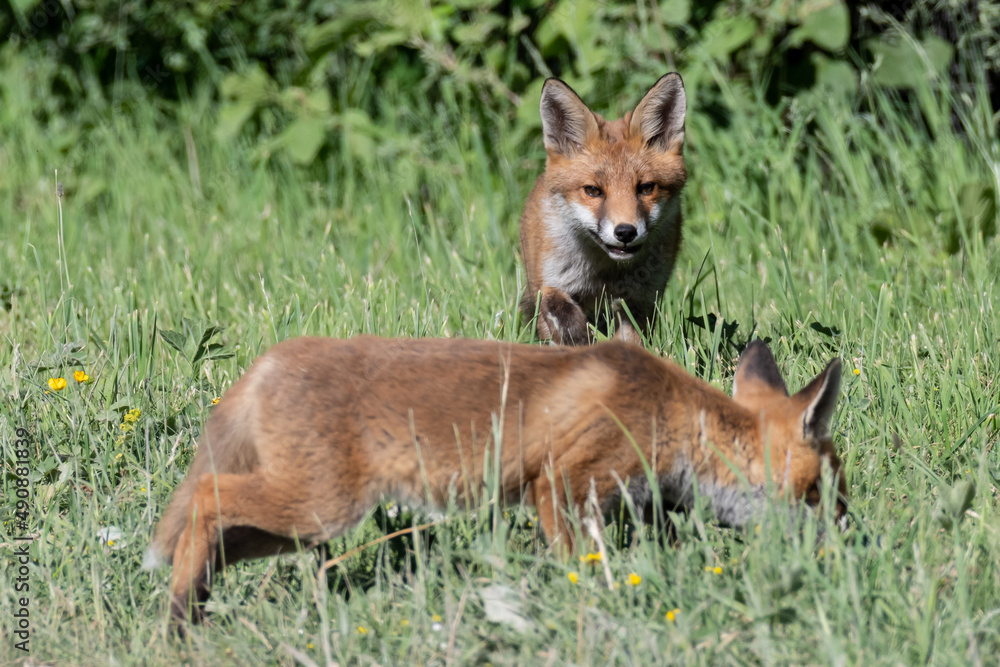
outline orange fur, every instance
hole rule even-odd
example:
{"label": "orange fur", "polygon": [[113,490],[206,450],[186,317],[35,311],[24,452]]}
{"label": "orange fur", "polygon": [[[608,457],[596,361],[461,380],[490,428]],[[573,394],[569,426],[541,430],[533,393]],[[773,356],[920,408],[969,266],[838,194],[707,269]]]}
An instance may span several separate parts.
{"label": "orange fur", "polygon": [[656,303],[670,277],[681,240],[680,194],[687,177],[682,153],[686,99],[679,75],[667,74],[654,85],[634,110],[617,121],[607,121],[591,111],[564,82],[550,78],[542,90],[541,111],[547,156],[546,167],[529,196],[521,220],[520,240],[528,280],[521,307],[527,317],[534,317],[538,305],[537,331],[540,338],[579,345],[592,339],[587,325],[607,326],[605,315],[610,307],[621,338],[639,341],[622,312],[623,301],[642,331],[647,332],[654,318]]}
{"label": "orange fur", "polygon": [[575,547],[565,510],[579,510],[592,486],[603,509],[608,510],[621,494],[619,479],[637,496],[650,489],[642,459],[653,466],[655,482],[672,508],[691,503],[694,481],[726,523],[741,524],[752,518],[764,496],[766,448],[770,448],[772,480],[780,490],[816,504],[824,460],[836,474],[840,467],[826,428],[839,383],[839,362],[834,361],[815,382],[794,397],[768,386],[766,367],[775,363],[763,343],[750,344],[738,372],[736,401],[640,347],[614,342],[588,347],[543,347],[461,339],[398,340],[364,336],[351,339],[300,338],[281,343],[262,356],[224,396],[207,423],[195,460],[159,525],[152,550],[173,562],[171,590],[173,615],[186,618],[190,604],[208,598],[210,569],[240,560],[294,549],[296,542],[308,548],[350,530],[382,498],[441,506],[453,492],[460,502],[481,497],[484,465],[496,457],[495,424],[502,424],[498,471],[502,500],[533,502],[548,541],[564,555]]}

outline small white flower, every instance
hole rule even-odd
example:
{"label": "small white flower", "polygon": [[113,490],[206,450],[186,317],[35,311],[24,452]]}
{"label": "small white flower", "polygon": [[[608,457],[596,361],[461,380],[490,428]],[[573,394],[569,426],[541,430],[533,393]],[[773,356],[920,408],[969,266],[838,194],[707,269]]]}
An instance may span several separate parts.
{"label": "small white flower", "polygon": [[434,622],[431,627],[432,631],[436,632],[440,632],[443,628],[443,624],[439,622]]}
{"label": "small white flower", "polygon": [[97,534],[99,540],[102,545],[114,550],[119,550],[125,546],[125,542],[121,539],[123,534],[120,528],[113,526],[109,526],[99,530]]}

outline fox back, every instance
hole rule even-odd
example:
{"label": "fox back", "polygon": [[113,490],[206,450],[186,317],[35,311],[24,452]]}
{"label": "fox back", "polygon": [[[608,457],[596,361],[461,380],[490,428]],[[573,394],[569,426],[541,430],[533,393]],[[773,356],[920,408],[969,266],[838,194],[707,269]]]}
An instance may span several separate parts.
{"label": "fox back", "polygon": [[543,88],[540,106],[547,163],[528,199],[521,221],[521,250],[528,280],[521,308],[530,319],[538,309],[538,337],[576,345],[589,341],[588,325],[606,326],[605,312],[612,312],[618,327],[630,325],[622,315],[622,301],[642,330],[647,331],[654,317],[657,299],[662,293],[672,271],[681,241],[680,194],[686,180],[683,149],[686,100],[680,76],[675,73],[660,78],[631,113],[616,121],[607,121],[591,111],[565,83],[550,78]]}
{"label": "fox back", "polygon": [[[769,456],[772,483],[783,492],[816,505],[824,466],[836,474],[840,467],[826,428],[839,386],[839,361],[835,361],[803,391],[789,397],[766,345],[750,344],[738,371],[736,401],[640,347],[615,342],[585,348],[543,347],[470,340],[399,340],[361,337],[347,340],[302,337],[274,346],[223,396],[206,425],[195,460],[158,527],[149,562],[173,562],[172,610],[180,619],[208,597],[210,569],[236,561],[311,546],[341,534],[358,524],[382,497],[412,504],[442,506],[451,496],[470,502],[482,497],[484,467],[496,463],[502,500],[535,504],[546,539],[563,555],[576,548],[566,512],[578,511],[593,486],[602,509],[610,511],[625,489],[640,497],[655,483],[672,508],[692,503],[695,487],[708,496],[720,520],[737,526],[747,521],[764,506]],[[652,464],[652,479],[646,475],[644,464]]]}

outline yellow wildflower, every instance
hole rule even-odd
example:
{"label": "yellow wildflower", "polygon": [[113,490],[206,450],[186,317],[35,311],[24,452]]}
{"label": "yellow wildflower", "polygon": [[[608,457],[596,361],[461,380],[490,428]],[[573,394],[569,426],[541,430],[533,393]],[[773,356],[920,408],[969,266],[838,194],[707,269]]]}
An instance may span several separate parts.
{"label": "yellow wildflower", "polygon": [[706,572],[711,572],[717,575],[721,575],[723,571],[722,567],[718,566],[713,567],[711,566],[706,566],[705,569]]}
{"label": "yellow wildflower", "polygon": [[858,376],[859,375],[861,374],[861,370],[858,368],[854,368],[853,371],[854,375]]}
{"label": "yellow wildflower", "polygon": [[680,612],[680,608],[676,608],[671,610],[666,613],[666,620],[670,622],[674,622],[679,614]]}
{"label": "yellow wildflower", "polygon": [[568,572],[567,576],[570,582],[574,585],[578,583],[578,573],[574,572]]}
{"label": "yellow wildflower", "polygon": [[368,634],[368,629],[367,629],[363,626],[358,626],[357,631],[359,634],[364,635]]}
{"label": "yellow wildflower", "polygon": [[580,556],[580,562],[587,563],[596,563],[601,561],[601,553],[589,553],[585,556]]}
{"label": "yellow wildflower", "polygon": [[407,619],[402,619],[400,623],[401,626],[403,627],[407,627],[409,624],[409,620]]}
{"label": "yellow wildflower", "polygon": [[641,578],[638,574],[634,573],[630,573],[628,577],[628,583],[633,586],[639,586],[641,582]]}
{"label": "yellow wildflower", "polygon": [[48,385],[51,390],[58,392],[65,388],[67,384],[65,378],[59,377],[57,378],[50,378],[48,381]]}
{"label": "yellow wildflower", "polygon": [[432,616],[432,621],[436,623],[438,623],[442,621],[441,615],[435,614],[433,615]]}
{"label": "yellow wildflower", "polygon": [[220,399],[220,397],[216,397],[211,400],[212,404],[215,405],[219,403]]}
{"label": "yellow wildflower", "polygon": [[310,642],[311,643],[307,643],[307,649],[313,649],[314,647],[314,645]]}
{"label": "yellow wildflower", "polygon": [[74,379],[79,383],[83,383],[88,381],[90,379],[88,375],[83,371],[78,370],[73,373]]}

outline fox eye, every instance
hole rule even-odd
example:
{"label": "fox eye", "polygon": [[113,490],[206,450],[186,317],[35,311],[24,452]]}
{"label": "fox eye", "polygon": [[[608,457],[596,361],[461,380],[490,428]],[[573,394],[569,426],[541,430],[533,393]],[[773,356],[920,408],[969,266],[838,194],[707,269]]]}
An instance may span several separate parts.
{"label": "fox eye", "polygon": [[637,185],[636,191],[639,196],[646,196],[652,194],[656,186],[656,184],[652,182],[647,182]]}
{"label": "fox eye", "polygon": [[595,186],[590,185],[586,185],[583,189],[588,196],[593,197],[599,197],[603,195],[603,191],[599,188]]}

